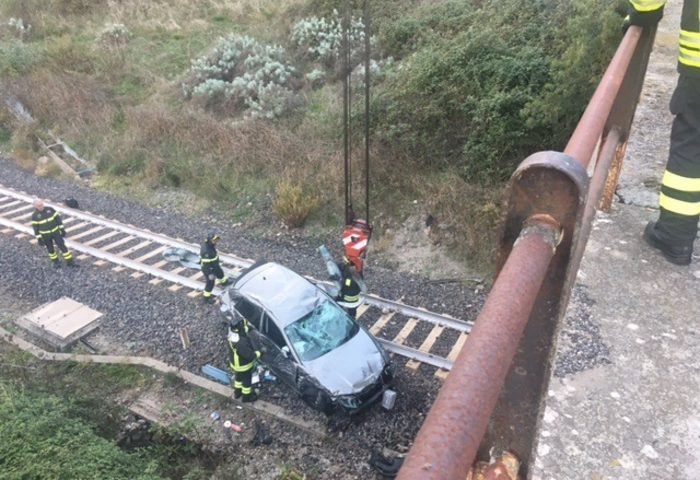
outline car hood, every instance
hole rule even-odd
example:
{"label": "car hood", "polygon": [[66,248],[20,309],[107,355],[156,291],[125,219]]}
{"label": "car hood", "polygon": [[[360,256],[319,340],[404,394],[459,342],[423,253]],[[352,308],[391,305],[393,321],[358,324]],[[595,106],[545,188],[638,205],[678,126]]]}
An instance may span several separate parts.
{"label": "car hood", "polygon": [[315,378],[333,395],[345,395],[357,393],[367,386],[375,382],[379,376],[386,362],[382,353],[374,342],[364,330],[360,329],[354,337],[339,347],[312,361],[308,361],[303,364],[308,373]]}

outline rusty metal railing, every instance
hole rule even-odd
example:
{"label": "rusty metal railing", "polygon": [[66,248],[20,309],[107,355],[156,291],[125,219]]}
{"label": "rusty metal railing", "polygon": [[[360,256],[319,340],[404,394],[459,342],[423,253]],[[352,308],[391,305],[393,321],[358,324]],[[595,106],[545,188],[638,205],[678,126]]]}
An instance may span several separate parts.
{"label": "rusty metal railing", "polygon": [[598,202],[609,206],[615,186],[630,127],[641,89],[656,29],[629,28],[563,153],[550,151],[536,153],[524,161],[513,174],[506,196],[506,215],[500,245],[496,277],[491,291],[464,346],[420,430],[398,476],[398,480],[464,480],[474,461],[488,459],[491,452],[510,451],[520,459],[522,478],[529,478],[530,464],[533,460],[558,334]]}

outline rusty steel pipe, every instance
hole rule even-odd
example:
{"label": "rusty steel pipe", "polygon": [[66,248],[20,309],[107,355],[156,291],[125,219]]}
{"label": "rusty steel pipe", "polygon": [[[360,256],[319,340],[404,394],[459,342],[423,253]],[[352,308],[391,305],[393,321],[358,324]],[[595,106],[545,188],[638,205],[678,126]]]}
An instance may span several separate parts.
{"label": "rusty steel pipe", "polygon": [[609,175],[619,173],[610,170],[616,156],[621,139],[620,131],[614,127],[607,135],[601,148],[598,160],[589,185],[589,189],[587,201],[586,214],[583,220],[583,225],[591,223],[595,214],[595,209],[601,198],[606,185],[606,181]]}
{"label": "rusty steel pipe", "polygon": [[487,300],[464,346],[422,426],[397,478],[401,480],[464,480],[474,460],[519,342],[561,236],[560,228],[544,222],[534,222],[522,231],[492,288]]}
{"label": "rusty steel pipe", "polygon": [[607,135],[601,147],[597,163],[594,170],[589,187],[580,228],[579,240],[575,246],[571,259],[572,267],[577,271],[584,253],[596,213],[596,206],[600,200],[605,186],[607,177],[621,141],[621,134],[619,130],[614,128]]}
{"label": "rusty steel pipe", "polygon": [[631,61],[642,33],[641,27],[631,26],[628,30],[616,52],[568,143],[564,152],[574,158],[586,168],[590,162],[602,133]]}

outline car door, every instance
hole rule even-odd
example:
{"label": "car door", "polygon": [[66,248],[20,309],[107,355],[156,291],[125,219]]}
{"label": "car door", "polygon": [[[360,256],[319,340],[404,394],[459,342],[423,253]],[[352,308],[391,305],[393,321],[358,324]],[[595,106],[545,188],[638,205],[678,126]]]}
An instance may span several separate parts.
{"label": "car door", "polygon": [[294,357],[281,331],[271,317],[267,313],[263,313],[260,328],[261,335],[259,339],[265,351],[262,357],[263,362],[272,369],[279,378],[292,387],[296,387],[296,383],[298,371],[298,366]]}
{"label": "car door", "polygon": [[236,295],[231,299],[234,303],[234,308],[241,316],[247,320],[250,325],[257,329],[260,329],[261,318],[263,310],[260,307],[241,295]]}

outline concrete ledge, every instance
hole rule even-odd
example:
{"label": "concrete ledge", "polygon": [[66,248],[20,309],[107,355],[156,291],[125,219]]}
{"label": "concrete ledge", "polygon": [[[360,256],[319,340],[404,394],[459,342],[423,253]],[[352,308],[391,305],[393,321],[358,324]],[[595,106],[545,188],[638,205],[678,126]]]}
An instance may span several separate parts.
{"label": "concrete ledge", "polygon": [[0,339],[12,344],[42,360],[55,361],[72,361],[86,363],[137,365],[145,366],[167,374],[174,374],[186,382],[193,385],[229,398],[232,402],[239,403],[247,409],[265,414],[293,425],[317,436],[325,437],[325,429],[317,423],[301,419],[287,414],[282,408],[270,403],[259,400],[252,404],[236,402],[233,398],[233,389],[208,379],[201,377],[179,368],[149,357],[122,356],[112,355],[90,355],[70,353],[58,353],[48,352],[0,327]]}

